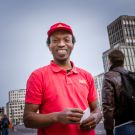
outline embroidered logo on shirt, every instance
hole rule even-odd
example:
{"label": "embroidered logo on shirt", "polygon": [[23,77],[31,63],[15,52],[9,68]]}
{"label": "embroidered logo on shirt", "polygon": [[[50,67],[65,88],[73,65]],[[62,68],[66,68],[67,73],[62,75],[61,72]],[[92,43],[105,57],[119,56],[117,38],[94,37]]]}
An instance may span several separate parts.
{"label": "embroidered logo on shirt", "polygon": [[79,83],[83,84],[87,84],[86,81],[87,80],[79,80]]}

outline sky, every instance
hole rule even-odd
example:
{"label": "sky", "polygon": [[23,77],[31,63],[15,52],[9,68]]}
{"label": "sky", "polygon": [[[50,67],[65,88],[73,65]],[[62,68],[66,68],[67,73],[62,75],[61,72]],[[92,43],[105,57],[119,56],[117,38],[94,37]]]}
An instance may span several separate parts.
{"label": "sky", "polygon": [[94,76],[95,76],[104,72],[102,56],[103,52],[110,48],[109,43],[107,31],[107,26],[121,15],[135,16],[135,7],[134,9],[135,1],[133,0],[0,0],[0,106],[5,106],[9,99],[8,94],[9,90],[25,89],[27,80],[32,71],[38,68],[43,66],[48,65],[53,58],[46,44],[47,32],[52,24],[59,22],[63,22],[71,26],[77,41],[75,45],[74,49],[71,55],[71,60],[74,61],[75,65],[84,69],[90,72]]}

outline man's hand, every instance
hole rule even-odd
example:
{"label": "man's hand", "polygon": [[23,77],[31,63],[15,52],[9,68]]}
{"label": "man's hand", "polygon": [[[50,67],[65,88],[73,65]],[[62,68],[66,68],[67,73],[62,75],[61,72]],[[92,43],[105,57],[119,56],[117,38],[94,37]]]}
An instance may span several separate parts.
{"label": "man's hand", "polygon": [[82,123],[80,125],[80,129],[84,130],[88,130],[93,129],[95,128],[97,123],[96,119],[92,113],[86,120],[82,121]]}
{"label": "man's hand", "polygon": [[102,118],[102,115],[100,109],[98,109],[97,105],[97,101],[96,100],[90,103],[89,104],[91,111],[90,115],[87,119],[82,121],[80,125],[80,129],[85,130],[90,130],[95,128],[98,123],[99,123]]}
{"label": "man's hand", "polygon": [[63,111],[61,112],[58,112],[57,117],[57,121],[65,124],[75,124],[80,123],[81,118],[83,114],[83,110],[82,110],[78,108],[68,108]]}

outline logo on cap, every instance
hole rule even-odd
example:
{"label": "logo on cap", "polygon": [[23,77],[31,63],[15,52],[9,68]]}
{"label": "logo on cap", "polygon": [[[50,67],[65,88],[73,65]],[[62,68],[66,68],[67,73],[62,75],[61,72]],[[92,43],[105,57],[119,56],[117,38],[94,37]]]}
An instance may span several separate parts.
{"label": "logo on cap", "polygon": [[61,24],[60,24],[58,25],[56,26],[58,27],[65,27]]}
{"label": "logo on cap", "polygon": [[71,27],[69,25],[62,23],[57,23],[53,25],[52,25],[48,31],[47,33],[49,38],[55,31],[60,30],[64,30],[70,32],[73,36],[73,33]]}

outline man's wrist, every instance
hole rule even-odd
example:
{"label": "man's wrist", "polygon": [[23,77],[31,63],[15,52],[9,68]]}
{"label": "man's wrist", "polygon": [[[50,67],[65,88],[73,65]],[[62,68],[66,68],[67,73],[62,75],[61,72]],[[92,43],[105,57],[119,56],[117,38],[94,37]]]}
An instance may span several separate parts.
{"label": "man's wrist", "polygon": [[58,122],[58,113],[60,112],[54,112],[52,118],[53,123],[54,123]]}
{"label": "man's wrist", "polygon": [[95,118],[96,122],[96,124],[98,124],[102,118],[102,114],[98,112],[97,113],[93,113],[93,117]]}

